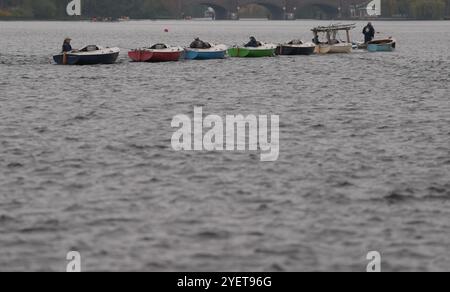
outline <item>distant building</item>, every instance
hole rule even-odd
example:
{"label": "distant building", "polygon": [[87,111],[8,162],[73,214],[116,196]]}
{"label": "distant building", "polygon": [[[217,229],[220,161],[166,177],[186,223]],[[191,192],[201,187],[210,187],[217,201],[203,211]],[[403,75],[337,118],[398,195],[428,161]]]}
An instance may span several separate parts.
{"label": "distant building", "polygon": [[[367,0],[366,2],[357,4],[351,4],[349,5],[350,15],[352,18],[363,18],[376,17],[375,13],[373,11],[371,16],[368,11],[369,7],[372,7],[376,1]],[[381,14],[381,6],[377,8],[376,8],[379,14],[378,16],[382,15]],[[381,1],[378,1],[378,4],[381,5]]]}
{"label": "distant building", "polygon": [[207,18],[215,19],[215,12],[213,8],[209,7],[208,7],[204,14],[204,17]]}

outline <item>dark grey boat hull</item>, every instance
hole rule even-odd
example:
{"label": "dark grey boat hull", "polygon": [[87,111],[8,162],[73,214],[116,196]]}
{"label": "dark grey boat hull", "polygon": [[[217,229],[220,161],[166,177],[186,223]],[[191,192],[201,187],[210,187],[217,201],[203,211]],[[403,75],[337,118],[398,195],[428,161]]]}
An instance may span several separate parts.
{"label": "dark grey boat hull", "polygon": [[285,45],[281,45],[277,47],[276,52],[277,55],[309,55],[313,54],[315,50],[315,46],[295,46]]}
{"label": "dark grey boat hull", "polygon": [[[115,52],[110,54],[90,55],[79,55],[67,54],[67,65],[86,65],[107,64],[111,64],[115,63],[119,55],[119,52]],[[56,63],[60,65],[64,64],[63,63],[63,54],[58,54],[60,55],[55,55],[53,58]]]}

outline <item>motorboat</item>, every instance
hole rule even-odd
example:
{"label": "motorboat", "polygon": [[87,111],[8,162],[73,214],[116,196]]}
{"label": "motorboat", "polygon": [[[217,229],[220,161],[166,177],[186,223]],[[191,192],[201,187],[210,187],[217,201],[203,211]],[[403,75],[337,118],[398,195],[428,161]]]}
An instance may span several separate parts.
{"label": "motorboat", "polygon": [[[357,26],[354,24],[333,24],[328,26],[323,26],[313,27],[312,31],[314,35],[314,41],[317,45],[316,49],[316,53],[324,54],[329,53],[351,53],[353,49],[354,45],[351,41],[350,35],[350,31]],[[342,41],[340,37],[340,32],[345,32],[346,41]],[[324,35],[327,40],[324,42],[319,42],[320,35]]]}

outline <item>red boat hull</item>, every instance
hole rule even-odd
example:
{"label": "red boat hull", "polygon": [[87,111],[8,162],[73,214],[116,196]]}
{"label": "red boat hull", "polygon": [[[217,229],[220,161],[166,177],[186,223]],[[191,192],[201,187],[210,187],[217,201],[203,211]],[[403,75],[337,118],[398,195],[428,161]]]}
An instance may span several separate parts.
{"label": "red boat hull", "polygon": [[134,50],[129,52],[128,51],[128,56],[135,62],[148,62],[153,56],[153,52],[152,52],[148,50]]}
{"label": "red boat hull", "polygon": [[183,51],[177,51],[175,52],[155,52],[154,51],[153,56],[150,60],[150,62],[166,62],[177,61],[180,59],[182,52]]}
{"label": "red boat hull", "polygon": [[182,51],[165,52],[161,52],[148,50],[133,50],[135,51],[130,51],[128,54],[130,58],[131,59],[136,62],[166,62],[177,61],[181,58]]}

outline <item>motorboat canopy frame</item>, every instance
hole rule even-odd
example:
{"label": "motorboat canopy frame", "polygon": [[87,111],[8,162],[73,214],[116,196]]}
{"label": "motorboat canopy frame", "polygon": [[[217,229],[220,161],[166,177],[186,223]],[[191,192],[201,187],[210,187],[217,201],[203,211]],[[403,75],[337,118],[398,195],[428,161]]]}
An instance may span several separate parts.
{"label": "motorboat canopy frame", "polygon": [[351,43],[350,31],[356,28],[356,24],[331,24],[333,25],[325,26],[320,26],[316,27],[311,30],[314,34],[314,38],[318,38],[320,32],[321,33],[325,33],[328,41],[328,44],[333,44],[338,43],[336,38],[339,31],[346,31],[347,41],[349,43]]}

